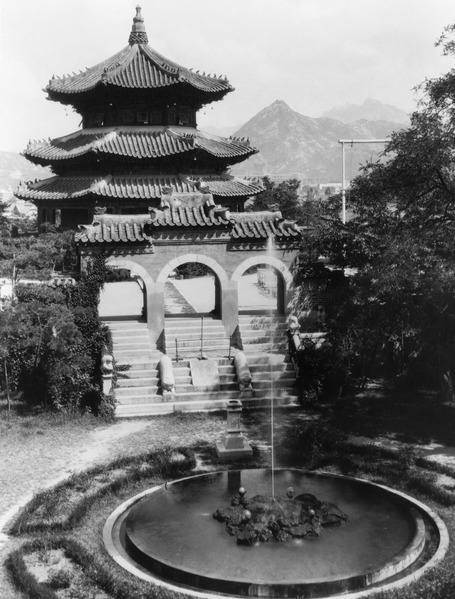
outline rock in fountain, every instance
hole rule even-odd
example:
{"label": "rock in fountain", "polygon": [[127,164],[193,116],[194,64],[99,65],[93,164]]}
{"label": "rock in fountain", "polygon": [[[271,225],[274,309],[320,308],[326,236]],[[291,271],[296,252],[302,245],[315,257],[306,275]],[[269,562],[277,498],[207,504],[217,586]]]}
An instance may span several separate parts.
{"label": "rock in fountain", "polygon": [[308,493],[301,494],[294,498],[294,488],[288,487],[286,497],[274,497],[263,495],[257,495],[247,500],[245,496],[245,490],[242,486],[239,490],[239,495],[233,498],[230,506],[218,509],[212,514],[215,519],[226,523],[226,530],[228,534],[237,537],[237,543],[243,545],[252,545],[258,542],[266,542],[272,539],[281,542],[287,541],[293,538],[318,537],[322,535],[322,527],[339,526],[347,521],[348,517],[334,504],[318,500],[315,495]]}

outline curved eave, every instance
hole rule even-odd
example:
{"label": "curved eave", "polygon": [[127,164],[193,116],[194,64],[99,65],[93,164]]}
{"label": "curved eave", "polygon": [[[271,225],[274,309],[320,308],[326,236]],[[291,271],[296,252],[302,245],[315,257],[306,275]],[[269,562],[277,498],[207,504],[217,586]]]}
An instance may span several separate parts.
{"label": "curved eave", "polygon": [[256,220],[253,213],[238,213],[235,218],[225,210],[218,211],[216,206],[208,204],[198,206],[161,209],[152,209],[150,215],[101,215],[90,225],[80,225],[80,232],[75,235],[76,242],[83,244],[99,244],[147,242],[162,231],[173,229],[177,230],[208,228],[226,230],[234,240],[247,240],[258,239],[265,240],[271,236],[282,241],[292,241],[300,237],[300,230],[294,222],[285,220],[273,213],[262,214]]}
{"label": "curved eave", "polygon": [[81,231],[75,234],[75,239],[76,243],[87,244],[103,244],[122,243],[127,244],[150,243],[151,237],[145,230],[145,222],[137,222],[130,220],[131,221],[120,223],[81,225],[79,227]]}
{"label": "curved eave", "polygon": [[52,140],[30,143],[24,152],[24,156],[36,164],[51,166],[63,161],[70,161],[95,154],[141,160],[148,159],[156,159],[196,151],[205,153],[214,158],[231,163],[242,161],[258,151],[246,141],[234,138],[225,138],[200,132],[196,129],[158,128],[138,128],[117,127],[108,129],[82,130],[67,136]]}
{"label": "curved eave", "polygon": [[21,184],[15,194],[18,198],[30,201],[50,200],[60,201],[78,197],[93,195],[101,197],[129,200],[159,200],[163,194],[162,188],[170,188],[175,194],[195,193],[199,192],[200,183],[205,184],[207,192],[221,198],[238,197],[249,197],[264,190],[258,182],[226,176],[217,178],[208,176],[200,177],[196,180],[187,175],[151,176],[113,176],[108,174],[101,176],[75,176],[71,177],[57,176],[36,182],[29,182]]}
{"label": "curved eave", "polygon": [[134,44],[126,47],[113,56],[81,73],[59,78],[51,79],[45,89],[51,100],[62,101],[66,103],[77,103],[76,98],[79,94],[86,94],[98,88],[109,87],[139,90],[159,89],[175,85],[187,85],[213,99],[219,99],[234,89],[229,83],[227,79],[203,75],[189,70],[167,59],[145,44]]}

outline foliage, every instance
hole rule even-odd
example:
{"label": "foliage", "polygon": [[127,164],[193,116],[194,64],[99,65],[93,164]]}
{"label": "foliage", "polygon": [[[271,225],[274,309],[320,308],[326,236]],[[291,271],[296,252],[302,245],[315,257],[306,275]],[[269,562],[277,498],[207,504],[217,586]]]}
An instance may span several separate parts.
{"label": "foliage", "polygon": [[178,278],[184,278],[184,279],[203,276],[213,274],[213,271],[208,267],[205,264],[192,262],[183,264],[175,269],[176,274]]}
{"label": "foliage", "polygon": [[[105,270],[103,256],[98,256],[74,286],[63,289],[53,289],[46,285],[17,285],[15,301],[0,313],[0,357],[6,359],[12,387],[22,393],[26,402],[33,406],[40,406],[72,412],[88,408],[105,416],[113,414],[112,401],[107,400],[107,406],[102,406],[99,371],[101,355],[108,342],[108,331],[99,324],[97,313],[99,291],[103,283]],[[53,247],[65,248],[65,238],[58,240],[54,237]]]}
{"label": "foliage", "polygon": [[[350,205],[354,212],[353,218],[345,226],[329,213],[318,229],[318,250],[323,252],[334,265],[353,268],[350,288],[339,307],[331,313],[331,332],[334,343],[344,340],[349,346],[354,370],[364,378],[380,374],[391,375],[405,384],[439,384],[444,398],[454,401],[453,380],[455,373],[455,240],[455,76],[452,71],[442,77],[426,81],[420,88],[423,94],[418,110],[412,115],[410,128],[393,133],[384,151],[385,162],[366,164],[361,175],[351,183]],[[446,53],[453,53],[455,47],[449,39],[455,29],[449,27],[440,42]]]}
{"label": "foliage", "polygon": [[40,531],[64,531],[71,530],[77,526],[94,504],[98,502],[108,493],[115,493],[135,482],[150,478],[169,480],[187,472],[196,466],[194,450],[183,447],[165,447],[157,451],[118,459],[107,465],[99,466],[73,476],[55,487],[38,493],[27,505],[13,524],[10,533],[16,535],[22,535]]}
{"label": "foliage", "polygon": [[300,401],[305,405],[312,404],[316,404],[322,400],[338,399],[347,386],[348,380],[349,369],[345,362],[345,356],[335,353],[330,344],[325,344],[318,348],[313,342],[309,341],[304,348],[297,352],[295,358],[298,368],[297,384],[299,389]]}
{"label": "foliage", "polygon": [[277,184],[266,177],[263,178],[264,191],[256,197],[250,209],[254,211],[280,211],[284,219],[304,220],[304,211],[298,195],[298,190],[300,183],[297,179],[291,179]]}
{"label": "foliage", "polygon": [[[50,232],[39,235],[33,234],[22,235],[13,238],[7,228],[0,236],[0,276],[16,280],[20,278],[30,278],[42,280],[47,280],[53,272],[71,269],[74,265],[76,260],[76,254],[73,242],[73,234],[69,231],[64,233]],[[1,210],[0,205],[0,233],[2,225]]]}

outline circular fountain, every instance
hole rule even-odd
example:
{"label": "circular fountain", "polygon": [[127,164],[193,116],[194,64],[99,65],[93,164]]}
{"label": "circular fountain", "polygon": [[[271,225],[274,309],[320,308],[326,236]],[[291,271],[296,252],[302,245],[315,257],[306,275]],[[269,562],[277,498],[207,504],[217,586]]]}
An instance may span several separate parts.
{"label": "circular fountain", "polygon": [[[415,578],[444,555],[448,543],[447,532],[441,520],[421,503],[403,494],[369,482],[344,476],[287,469],[257,469],[219,472],[190,477],[150,489],[124,503],[108,519],[104,532],[106,546],[116,561],[139,577],[194,595],[219,593],[241,596],[282,597],[328,597],[355,592],[356,597],[382,586],[403,584]],[[239,543],[231,529],[215,518],[221,509],[253,496],[265,497],[269,496],[272,481],[274,489],[270,510],[262,508],[262,524],[279,519],[280,505],[293,505],[303,497],[317,497],[316,509],[302,502],[302,523],[313,524],[322,512],[322,506],[334,506],[343,516],[339,526],[318,526],[319,534],[274,535],[246,544]],[[242,517],[252,522],[261,518],[246,508]]]}

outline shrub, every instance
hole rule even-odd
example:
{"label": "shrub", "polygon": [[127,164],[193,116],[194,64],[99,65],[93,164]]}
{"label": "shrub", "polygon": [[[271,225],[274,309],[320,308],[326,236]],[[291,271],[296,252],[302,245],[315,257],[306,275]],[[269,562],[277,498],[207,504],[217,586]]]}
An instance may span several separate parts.
{"label": "shrub", "polygon": [[49,573],[47,583],[51,588],[57,590],[61,589],[65,589],[69,587],[71,583],[72,575],[68,569],[59,568],[57,569],[52,569]]}

